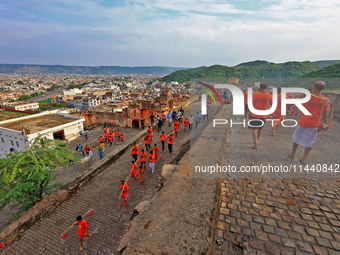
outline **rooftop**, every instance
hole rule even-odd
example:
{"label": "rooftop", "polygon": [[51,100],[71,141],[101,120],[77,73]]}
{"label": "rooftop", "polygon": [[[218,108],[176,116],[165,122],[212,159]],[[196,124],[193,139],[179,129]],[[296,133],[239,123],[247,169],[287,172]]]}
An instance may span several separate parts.
{"label": "rooftop", "polygon": [[60,115],[54,114],[46,114],[48,115],[36,116],[38,117],[24,118],[25,119],[19,118],[13,121],[5,123],[0,123],[0,127],[1,127],[13,130],[21,131],[23,126],[26,128],[26,134],[30,134],[42,131],[47,129],[66,124],[71,122],[76,121],[76,119],[66,118]]}

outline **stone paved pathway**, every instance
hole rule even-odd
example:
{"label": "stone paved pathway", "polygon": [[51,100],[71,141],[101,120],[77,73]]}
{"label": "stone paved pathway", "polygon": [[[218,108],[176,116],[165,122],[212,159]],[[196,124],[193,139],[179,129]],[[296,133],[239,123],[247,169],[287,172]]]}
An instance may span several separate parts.
{"label": "stone paved pathway", "polygon": [[[310,254],[331,255],[340,254],[340,173],[315,173],[309,172],[299,176],[293,175],[274,175],[260,176],[265,178],[249,178],[245,175],[241,178],[225,178],[222,183],[222,199],[218,227],[217,238],[223,240],[222,244],[216,246],[216,254]],[[298,159],[302,154],[302,149],[298,150],[296,159],[291,159],[286,156],[291,147],[291,136],[294,129],[279,129],[277,137],[271,137],[269,128],[265,127],[263,135],[260,139],[260,148],[256,151],[250,149],[251,143],[251,135],[249,129],[237,128],[232,129],[229,143],[230,149],[226,156],[228,163],[238,166],[242,165],[275,164],[299,164]],[[311,152],[308,162],[309,165],[320,163],[330,164],[339,163],[340,123],[334,123],[331,131],[320,136]]]}

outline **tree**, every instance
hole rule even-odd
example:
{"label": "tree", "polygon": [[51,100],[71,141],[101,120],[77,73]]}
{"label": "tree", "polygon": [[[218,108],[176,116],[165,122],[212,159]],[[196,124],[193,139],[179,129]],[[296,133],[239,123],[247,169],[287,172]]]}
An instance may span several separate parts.
{"label": "tree", "polygon": [[24,95],[20,97],[19,96],[18,101],[22,101],[27,100],[31,97],[28,95]]}
{"label": "tree", "polygon": [[76,88],[81,89],[86,85],[89,83],[87,82],[85,82],[75,85],[73,81],[67,88],[68,89],[72,89]]}
{"label": "tree", "polygon": [[54,84],[49,88],[47,90],[48,92],[53,91],[57,89],[63,87],[59,85]]}
{"label": "tree", "polygon": [[60,108],[64,108],[68,107],[64,104],[56,103],[52,103],[50,104],[44,105],[40,105],[40,110],[42,111],[54,109]]}
{"label": "tree", "polygon": [[41,200],[45,195],[49,195],[55,188],[61,186],[61,183],[50,184],[56,177],[55,167],[61,165],[65,168],[71,163],[79,160],[79,155],[73,155],[71,151],[64,142],[56,140],[49,140],[44,138],[38,137],[34,142],[30,149],[20,153],[8,154],[6,159],[0,159],[0,211],[7,205],[11,203],[19,205],[19,209],[18,214],[27,210],[33,206],[37,202]]}
{"label": "tree", "polygon": [[39,96],[45,93],[41,93],[35,92],[30,95],[31,98]]}

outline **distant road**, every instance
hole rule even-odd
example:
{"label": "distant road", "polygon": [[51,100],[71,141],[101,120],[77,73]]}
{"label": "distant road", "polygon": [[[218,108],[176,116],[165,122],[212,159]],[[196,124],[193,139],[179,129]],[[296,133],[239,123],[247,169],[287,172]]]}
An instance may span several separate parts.
{"label": "distant road", "polygon": [[36,102],[42,100],[47,99],[53,96],[53,95],[57,95],[63,92],[63,88],[59,88],[59,89],[45,93],[45,94],[32,98],[33,102]]}

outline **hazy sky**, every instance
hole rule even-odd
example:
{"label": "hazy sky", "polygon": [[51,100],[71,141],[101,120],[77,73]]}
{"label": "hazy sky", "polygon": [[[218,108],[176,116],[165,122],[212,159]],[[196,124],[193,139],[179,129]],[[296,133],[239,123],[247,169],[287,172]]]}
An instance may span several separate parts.
{"label": "hazy sky", "polygon": [[235,65],[241,62],[259,59],[276,62],[330,59],[340,59],[340,0],[334,0],[203,0],[0,0],[0,63],[84,65],[120,65],[124,66],[153,65],[192,67],[216,64]]}

